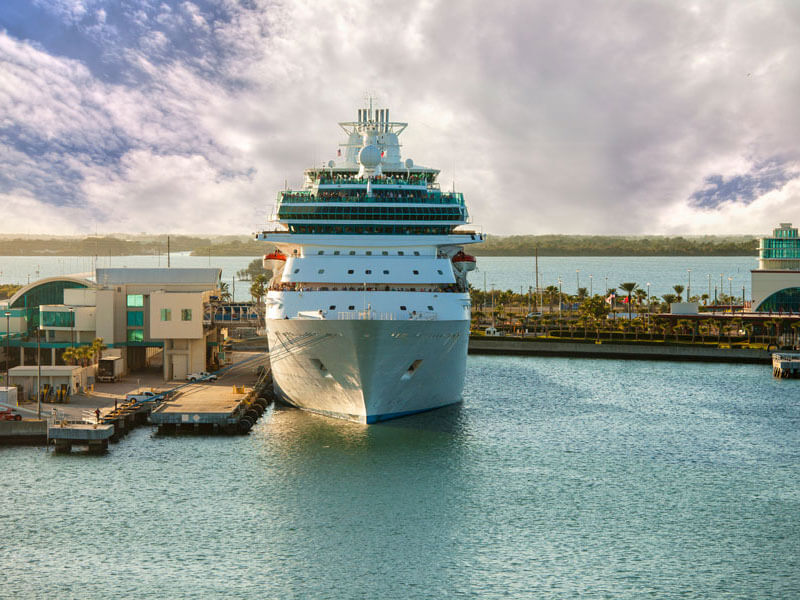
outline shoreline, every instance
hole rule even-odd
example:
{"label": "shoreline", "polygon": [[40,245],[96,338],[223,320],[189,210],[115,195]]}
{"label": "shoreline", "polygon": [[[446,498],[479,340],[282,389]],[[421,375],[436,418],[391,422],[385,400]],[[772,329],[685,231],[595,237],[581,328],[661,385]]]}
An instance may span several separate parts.
{"label": "shoreline", "polygon": [[618,359],[704,362],[758,364],[771,364],[772,351],[763,349],[706,347],[702,346],[664,343],[646,341],[638,342],[604,342],[599,343],[592,341],[526,339],[517,337],[492,337],[470,335],[468,354],[486,354]]}

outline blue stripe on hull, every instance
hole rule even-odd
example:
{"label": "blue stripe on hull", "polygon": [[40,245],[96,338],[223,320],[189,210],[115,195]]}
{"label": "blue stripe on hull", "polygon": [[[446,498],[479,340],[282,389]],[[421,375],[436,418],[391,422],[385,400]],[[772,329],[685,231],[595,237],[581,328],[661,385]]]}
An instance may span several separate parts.
{"label": "blue stripe on hull", "polygon": [[383,414],[379,415],[368,415],[366,418],[366,424],[372,424],[380,421],[384,421],[420,413],[426,412],[459,403],[461,400],[451,403],[428,408],[410,411]]}

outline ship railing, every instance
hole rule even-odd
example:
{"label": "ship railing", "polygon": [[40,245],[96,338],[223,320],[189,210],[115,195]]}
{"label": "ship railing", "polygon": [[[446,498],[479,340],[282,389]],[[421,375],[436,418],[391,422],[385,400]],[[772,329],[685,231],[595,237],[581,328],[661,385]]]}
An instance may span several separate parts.
{"label": "ship railing", "polygon": [[422,311],[382,312],[370,310],[364,311],[344,311],[338,312],[337,320],[366,320],[415,321],[434,321],[438,318],[436,312],[428,311]]}

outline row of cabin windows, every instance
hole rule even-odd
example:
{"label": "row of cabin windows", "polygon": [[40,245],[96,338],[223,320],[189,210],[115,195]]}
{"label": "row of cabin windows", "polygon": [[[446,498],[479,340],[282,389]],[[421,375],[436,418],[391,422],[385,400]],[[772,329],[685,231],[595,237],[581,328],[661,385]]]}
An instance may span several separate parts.
{"label": "row of cabin windows", "polygon": [[[350,275],[354,274],[354,269],[348,269],[346,273]],[[325,269],[318,269],[317,274],[325,274]],[[368,275],[373,273],[371,269],[367,269],[363,272]],[[294,274],[298,274],[300,272],[300,268],[295,268],[293,272]],[[390,270],[383,270],[383,274],[386,275],[390,274]],[[440,275],[443,275],[443,271],[441,269],[437,269],[437,273]],[[414,270],[411,272],[415,275],[419,275],[419,270]]]}
{"label": "row of cabin windows", "polygon": [[[400,305],[400,309],[401,311],[405,311],[407,310],[407,306],[405,305]],[[336,310],[336,305],[330,305],[328,310]],[[353,305],[349,305],[347,310],[355,310],[355,306]],[[433,311],[434,309],[432,305],[427,305],[428,310]]]}
{"label": "row of cabin windows", "polygon": [[[381,255],[385,256],[389,256],[389,251],[382,251]],[[356,255],[356,250],[350,250],[348,255]],[[404,256],[404,251],[397,251],[397,256]],[[316,253],[319,255],[324,255],[326,251],[320,250]],[[333,255],[340,255],[340,251],[338,250],[333,251]],[[367,256],[371,256],[373,251],[366,251],[365,254]],[[420,251],[414,251],[413,254],[415,256],[420,256]]]}
{"label": "row of cabin windows", "polygon": [[304,224],[300,225],[288,222],[289,232],[293,234],[357,234],[386,235],[449,235],[457,225],[441,226],[427,226],[389,225],[366,226],[360,225],[346,225]]}

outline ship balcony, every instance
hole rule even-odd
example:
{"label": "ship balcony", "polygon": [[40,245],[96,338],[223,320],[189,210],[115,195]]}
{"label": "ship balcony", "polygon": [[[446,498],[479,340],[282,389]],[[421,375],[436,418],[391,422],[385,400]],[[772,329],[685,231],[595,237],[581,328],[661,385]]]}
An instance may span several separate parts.
{"label": "ship balcony", "polygon": [[279,192],[277,199],[278,206],[289,205],[322,204],[332,203],[339,204],[416,204],[456,206],[465,207],[465,201],[462,193],[454,192],[443,192],[421,188],[374,188],[369,196],[363,187],[353,187],[351,188],[321,188],[316,193],[312,190],[304,190],[298,191],[286,190]]}

